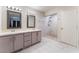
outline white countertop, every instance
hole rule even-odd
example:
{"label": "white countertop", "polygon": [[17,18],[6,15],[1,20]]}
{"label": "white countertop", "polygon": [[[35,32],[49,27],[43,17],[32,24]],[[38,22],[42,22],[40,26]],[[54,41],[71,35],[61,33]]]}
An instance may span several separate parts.
{"label": "white countertop", "polygon": [[0,36],[4,36],[9,35],[22,33],[30,32],[37,31],[42,31],[39,29],[31,29],[27,30],[21,30],[12,32],[10,31],[4,32],[0,32]]}

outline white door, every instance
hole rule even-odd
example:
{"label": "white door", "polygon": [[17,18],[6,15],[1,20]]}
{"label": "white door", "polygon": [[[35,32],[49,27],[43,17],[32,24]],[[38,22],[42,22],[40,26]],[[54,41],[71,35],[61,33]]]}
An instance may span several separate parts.
{"label": "white door", "polygon": [[79,8],[77,8],[77,16],[78,14],[77,19],[77,37],[78,43],[77,47],[79,48]]}
{"label": "white door", "polygon": [[77,19],[76,10],[65,10],[62,15],[63,15],[62,18],[63,16],[62,21],[62,25],[60,29],[61,29],[61,41],[64,42],[65,42],[74,46],[77,46],[77,38],[76,40],[77,32],[76,28],[77,24]]}

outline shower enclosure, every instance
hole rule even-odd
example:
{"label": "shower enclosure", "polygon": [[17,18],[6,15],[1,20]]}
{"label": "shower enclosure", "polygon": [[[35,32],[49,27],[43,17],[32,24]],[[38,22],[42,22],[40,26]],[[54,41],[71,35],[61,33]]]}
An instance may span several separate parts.
{"label": "shower enclosure", "polygon": [[45,35],[48,35],[53,37],[57,37],[57,30],[58,26],[57,23],[58,19],[57,18],[57,14],[52,14],[54,15],[47,16],[44,18],[43,29],[43,33],[44,31]]}

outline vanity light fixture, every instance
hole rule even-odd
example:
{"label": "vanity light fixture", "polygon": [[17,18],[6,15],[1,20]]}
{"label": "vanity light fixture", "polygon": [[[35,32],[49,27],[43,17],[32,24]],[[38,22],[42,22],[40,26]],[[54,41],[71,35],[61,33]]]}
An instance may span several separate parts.
{"label": "vanity light fixture", "polygon": [[11,6],[7,6],[7,9],[10,10],[13,8]]}
{"label": "vanity light fixture", "polygon": [[7,6],[7,9],[10,9],[10,6]]}
{"label": "vanity light fixture", "polygon": [[7,6],[7,9],[13,11],[21,12],[22,10],[18,8],[10,6]]}

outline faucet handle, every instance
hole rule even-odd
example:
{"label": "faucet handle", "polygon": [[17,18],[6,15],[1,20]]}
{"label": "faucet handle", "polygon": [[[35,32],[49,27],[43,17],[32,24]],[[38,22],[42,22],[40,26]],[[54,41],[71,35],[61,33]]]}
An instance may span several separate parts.
{"label": "faucet handle", "polygon": [[15,32],[14,28],[13,30],[12,28],[11,32]]}

